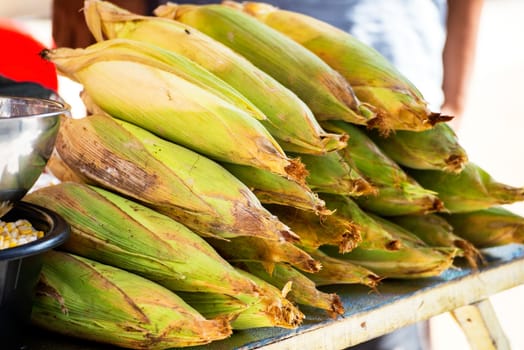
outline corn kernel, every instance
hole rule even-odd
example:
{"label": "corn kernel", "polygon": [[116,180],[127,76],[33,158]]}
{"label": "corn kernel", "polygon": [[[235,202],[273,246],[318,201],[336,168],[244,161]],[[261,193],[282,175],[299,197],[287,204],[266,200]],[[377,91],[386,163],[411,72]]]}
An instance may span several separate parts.
{"label": "corn kernel", "polygon": [[14,222],[5,222],[0,220],[0,250],[3,249],[10,248],[25,244],[40,238],[44,237],[44,232],[34,229],[30,222],[24,219],[21,219]]}

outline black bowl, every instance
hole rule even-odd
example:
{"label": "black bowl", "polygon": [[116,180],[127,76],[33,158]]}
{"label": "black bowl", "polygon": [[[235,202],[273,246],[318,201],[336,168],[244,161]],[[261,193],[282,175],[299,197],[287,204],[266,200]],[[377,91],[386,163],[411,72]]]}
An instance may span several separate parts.
{"label": "black bowl", "polygon": [[23,245],[16,247],[0,250],[0,338],[2,342],[2,348],[13,349],[20,347],[29,325],[35,288],[38,280],[42,265],[42,253],[60,245],[69,237],[70,228],[67,222],[59,215],[45,208],[24,202],[18,202],[8,214],[2,217],[2,221],[15,221],[19,219],[27,219],[36,229],[44,231],[44,237]]}

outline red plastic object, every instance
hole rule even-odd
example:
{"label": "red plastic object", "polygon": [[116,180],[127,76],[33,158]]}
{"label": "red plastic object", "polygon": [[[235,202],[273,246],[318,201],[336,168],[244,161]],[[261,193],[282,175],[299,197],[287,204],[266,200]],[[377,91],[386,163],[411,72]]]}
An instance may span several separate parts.
{"label": "red plastic object", "polygon": [[58,84],[56,70],[54,64],[43,59],[38,54],[46,47],[23,29],[22,25],[13,20],[5,19],[0,19],[0,42],[2,53],[0,56],[0,74],[15,81],[26,81],[39,83],[45,87],[57,92]]}

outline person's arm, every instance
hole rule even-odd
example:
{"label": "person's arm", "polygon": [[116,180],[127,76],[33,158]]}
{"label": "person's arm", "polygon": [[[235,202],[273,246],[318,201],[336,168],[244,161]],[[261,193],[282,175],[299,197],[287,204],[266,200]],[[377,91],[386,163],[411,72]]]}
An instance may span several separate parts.
{"label": "person's arm", "polygon": [[[83,48],[95,42],[94,38],[89,31],[85,22],[84,15],[82,11],[84,0],[54,0],[52,10],[52,33],[55,44],[58,47]],[[138,14],[146,14],[148,10],[148,0],[112,0],[111,2],[116,5]]]}
{"label": "person's arm", "polygon": [[[442,108],[442,113],[455,116],[458,120],[463,112],[465,107],[468,87],[472,74],[475,56],[477,37],[483,0],[448,0],[447,33],[447,39],[444,47],[443,58],[444,71],[443,82],[444,102]],[[459,125],[456,120],[454,125]]]}

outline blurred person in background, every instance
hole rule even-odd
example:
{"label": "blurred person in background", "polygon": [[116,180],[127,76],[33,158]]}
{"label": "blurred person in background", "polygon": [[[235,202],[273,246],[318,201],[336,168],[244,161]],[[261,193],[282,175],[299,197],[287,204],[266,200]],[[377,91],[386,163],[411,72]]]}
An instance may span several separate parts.
{"label": "blurred person in background", "polygon": [[[303,13],[329,23],[349,33],[378,51],[397,67],[421,92],[429,104],[431,110],[456,117],[450,124],[457,129],[466,101],[467,91],[473,68],[478,30],[483,0],[271,0],[264,1],[280,8]],[[94,42],[85,24],[82,12],[83,0],[54,0],[53,9],[53,34],[57,47],[84,47]],[[420,322],[351,348],[355,350],[421,350],[430,348],[428,322]],[[113,0],[112,3],[139,14],[151,15],[153,10],[164,1],[128,0]],[[208,0],[180,1],[180,3],[205,4],[221,2]]]}

